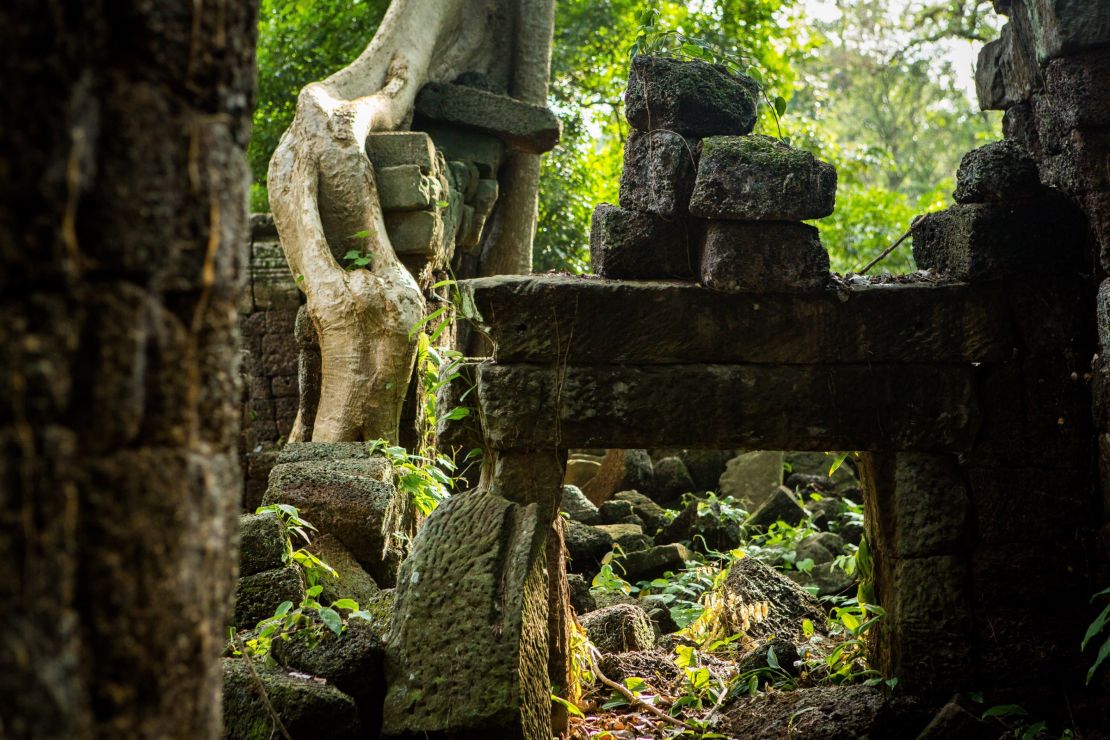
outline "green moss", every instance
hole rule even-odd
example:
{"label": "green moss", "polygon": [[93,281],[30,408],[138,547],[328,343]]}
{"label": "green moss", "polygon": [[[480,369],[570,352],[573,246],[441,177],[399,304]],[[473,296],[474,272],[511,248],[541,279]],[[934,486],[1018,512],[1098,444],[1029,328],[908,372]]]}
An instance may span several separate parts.
{"label": "green moss", "polygon": [[806,152],[789,146],[774,138],[763,135],[709,137],[702,141],[702,158],[725,158],[777,169],[791,169],[806,165],[813,157]]}

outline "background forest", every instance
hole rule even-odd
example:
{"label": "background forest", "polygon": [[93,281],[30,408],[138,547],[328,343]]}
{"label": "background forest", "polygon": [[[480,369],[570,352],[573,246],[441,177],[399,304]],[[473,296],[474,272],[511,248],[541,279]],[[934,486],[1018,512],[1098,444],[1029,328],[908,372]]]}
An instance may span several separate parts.
{"label": "background forest", "polygon": [[[630,49],[641,35],[646,9],[658,10],[654,29],[677,32],[758,69],[771,93],[788,101],[781,128],[793,143],[836,165],[839,175],[836,213],[819,224],[835,272],[857,270],[905,232],[913,215],[943,208],[950,202],[955,170],[963,153],[1000,136],[1000,114],[980,112],[967,87],[967,70],[955,70],[947,52],[955,42],[983,42],[996,36],[1001,23],[986,0],[690,0],[558,0],[550,104],[564,121],[562,144],[545,157],[533,269],[589,272],[589,217],[596,203],[617,201],[623,146],[628,130],[622,111]],[[249,154],[254,177],[252,210],[268,210],[264,184],[268,159],[292,117],[297,93],[305,85],[346,64],[360,52],[389,5],[388,0],[262,0],[258,54],[259,96]],[[914,269],[909,249],[904,247],[884,261],[882,268],[896,273]],[[758,131],[775,133],[774,118],[766,108]]]}

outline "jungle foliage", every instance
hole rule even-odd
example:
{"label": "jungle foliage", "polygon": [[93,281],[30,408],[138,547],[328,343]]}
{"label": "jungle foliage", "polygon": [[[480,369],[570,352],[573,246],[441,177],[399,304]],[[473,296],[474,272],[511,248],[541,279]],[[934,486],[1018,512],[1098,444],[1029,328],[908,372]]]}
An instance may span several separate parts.
{"label": "jungle foliage", "polygon": [[[956,167],[963,152],[1001,135],[998,115],[981,113],[944,59],[944,44],[953,40],[982,41],[996,36],[999,23],[988,1],[908,0],[903,4],[876,0],[839,1],[839,19],[825,23],[806,16],[803,0],[558,0],[550,102],[564,123],[561,146],[545,157],[533,269],[587,272],[589,218],[596,203],[617,201],[623,146],[629,130],[622,114],[630,50],[641,33],[645,10],[656,10],[656,27],[678,32],[728,56],[747,59],[759,70],[772,99],[780,96],[789,104],[782,128],[793,144],[807,149],[837,166],[840,180],[835,214],[819,223],[835,271],[856,270],[905,232],[913,216],[949,203]],[[388,7],[388,0],[262,0],[259,46],[259,98],[249,155],[254,179],[252,208],[266,210],[265,172],[269,157],[291,119],[299,88],[346,64],[362,50]],[[909,247],[900,248],[880,266],[895,272],[913,269]],[[765,108],[759,129],[775,134],[773,119]]]}

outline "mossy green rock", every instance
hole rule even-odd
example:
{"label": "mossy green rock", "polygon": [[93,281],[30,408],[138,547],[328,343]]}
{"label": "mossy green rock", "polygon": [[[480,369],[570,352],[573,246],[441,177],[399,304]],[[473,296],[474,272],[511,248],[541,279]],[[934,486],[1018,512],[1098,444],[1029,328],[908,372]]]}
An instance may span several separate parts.
{"label": "mossy green rock", "polygon": [[644,132],[632,130],[625,147],[620,187],[620,205],[625,208],[673,217],[685,214],[694,184],[697,164],[698,141],[687,142],[682,136],[669,131]]}
{"label": "mossy green rock", "polygon": [[756,83],[749,77],[731,74],[725,67],[700,61],[682,61],[670,58],[639,55],[633,58],[628,86],[625,95],[626,115],[632,127],[641,131],[665,130],[689,137],[724,135],[742,135],[752,132],[756,118]]}
{"label": "mossy green rock", "polygon": [[336,688],[312,679],[292,677],[280,669],[268,668],[255,661],[253,674],[240,658],[225,658],[223,662],[224,683],[223,710],[225,737],[231,740],[267,740],[281,735],[263,700],[262,690],[290,736],[299,740],[348,740],[365,736],[354,700]]}
{"label": "mossy green rock", "polygon": [[818,230],[806,224],[787,221],[721,221],[712,221],[708,226],[701,261],[701,283],[712,290],[726,292],[765,293],[800,292],[822,290],[830,281],[830,263],[828,255],[820,241]]}
{"label": "mossy green rock", "polygon": [[283,525],[276,516],[269,514],[259,515],[248,514],[239,516],[240,550],[240,577],[249,576],[263,571],[281,567],[284,550],[285,535]]}
{"label": "mossy green rock", "polygon": [[818,160],[809,153],[767,136],[733,136],[729,137],[711,137],[703,140],[696,181],[690,204],[690,214],[704,218],[762,221],[795,221],[822,218],[833,213],[837,180],[836,170],[832,165]]}
{"label": "mossy green rock", "polygon": [[595,275],[613,279],[690,279],[696,274],[698,241],[688,233],[686,221],[679,219],[673,219],[652,213],[621,208],[604,203],[596,206],[591,222],[590,242],[591,264]]}
{"label": "mossy green rock", "polygon": [[633,604],[615,604],[584,615],[579,619],[591,642],[602,652],[613,653],[648,650],[654,646],[654,631],[647,613],[641,606]]}
{"label": "mossy green rock", "polygon": [[287,600],[297,604],[304,598],[304,584],[300,569],[295,567],[282,567],[264,571],[240,578],[235,593],[234,625],[240,629],[252,628],[261,620],[273,615],[278,605]]}

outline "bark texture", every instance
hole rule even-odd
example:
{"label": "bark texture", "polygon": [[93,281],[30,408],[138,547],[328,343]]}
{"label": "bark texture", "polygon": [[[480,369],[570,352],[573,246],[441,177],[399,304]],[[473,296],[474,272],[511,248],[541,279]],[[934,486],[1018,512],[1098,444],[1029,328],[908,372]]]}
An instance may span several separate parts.
{"label": "bark texture", "polygon": [[6,93],[0,107],[0,497],[0,556],[7,565],[0,595],[8,607],[0,649],[0,736],[20,738],[147,737],[216,737],[220,728],[220,654],[234,575],[233,537],[240,482],[236,452],[239,419],[237,295],[246,233],[247,168],[242,154],[249,135],[257,1],[196,3],[191,0],[90,0],[81,3],[14,0],[0,7],[0,52]]}
{"label": "bark texture", "polygon": [[[525,102],[545,102],[554,11],[553,0],[395,0],[367,49],[347,67],[301,91],[294,120],[271,160],[269,187],[272,211],[291,268],[306,295],[308,312],[319,338],[321,354],[321,393],[315,420],[298,423],[298,429],[312,428],[312,441],[338,441],[382,438],[398,441],[401,410],[417,347],[410,333],[425,311],[420,286],[399,259],[386,231],[372,167],[364,148],[370,133],[408,128],[416,95],[426,82],[449,82],[464,72],[483,72]],[[482,253],[482,274],[529,271],[539,172],[539,155],[517,153],[502,168],[503,201],[494,215]],[[350,249],[373,253],[372,266],[348,272],[338,261]],[[511,54],[500,53],[507,41]],[[301,432],[292,441],[305,441]]]}

